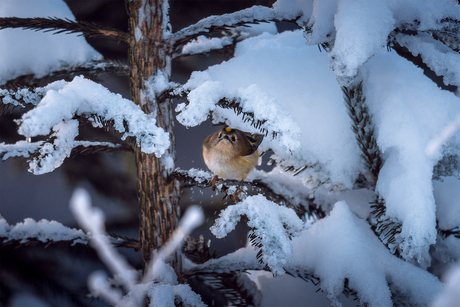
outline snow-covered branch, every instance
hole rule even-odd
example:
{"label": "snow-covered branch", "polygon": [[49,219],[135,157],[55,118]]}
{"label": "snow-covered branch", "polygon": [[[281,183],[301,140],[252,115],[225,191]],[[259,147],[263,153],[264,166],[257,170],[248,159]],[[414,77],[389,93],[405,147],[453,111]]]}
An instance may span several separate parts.
{"label": "snow-covered branch", "polygon": [[223,29],[230,27],[234,27],[252,23],[287,20],[296,20],[300,16],[301,12],[285,11],[280,11],[275,9],[262,6],[253,6],[253,7],[233,13],[216,16],[211,16],[203,19],[198,22],[171,35],[168,39],[175,50],[179,45],[184,44],[193,39],[208,32]]}
{"label": "snow-covered branch", "polygon": [[219,217],[211,228],[211,232],[218,238],[222,238],[232,231],[243,215],[248,218],[248,225],[254,235],[254,245],[261,249],[257,257],[268,266],[275,275],[283,274],[285,272],[283,268],[292,256],[292,248],[290,238],[299,234],[303,227],[303,222],[298,218],[293,210],[280,206],[261,195],[257,195],[248,197],[241,202],[228,207],[221,212]]}
{"label": "snow-covered branch", "polygon": [[[96,127],[102,127],[101,120],[113,123],[114,129],[122,133],[123,140],[129,137],[135,137],[138,145],[144,153],[155,153],[158,157],[170,146],[169,135],[162,129],[156,126],[156,119],[146,114],[136,105],[132,101],[122,98],[121,95],[112,93],[102,86],[82,77],[76,77],[72,82],[58,81],[43,88],[44,96],[40,103],[32,110],[24,114],[18,122],[20,126],[18,132],[28,138],[40,135],[47,135],[52,131],[52,135],[49,141],[35,143],[38,151],[38,157],[31,162],[30,171],[36,174],[40,174],[48,172],[59,166],[65,158],[70,155],[72,148],[86,144],[75,143],[75,138],[78,134],[78,121],[72,118],[76,116],[85,116],[92,120],[92,125]],[[24,156],[31,153],[32,145],[21,142],[14,145],[8,145],[2,144],[4,154],[8,157],[15,155]],[[7,151],[13,151],[9,155]]]}
{"label": "snow-covered branch", "polygon": [[86,63],[64,67],[60,66],[57,70],[49,71],[45,76],[38,76],[34,74],[30,74],[18,76],[11,80],[6,80],[6,85],[10,87],[14,86],[16,84],[27,85],[37,87],[42,87],[52,82],[63,79],[68,80],[72,79],[77,76],[84,76],[91,79],[104,75],[121,76],[128,76],[129,69],[127,65],[117,61],[107,60],[97,60],[95,61],[90,61]]}
{"label": "snow-covered branch", "polygon": [[29,109],[39,103],[45,94],[44,88],[33,88],[35,89],[21,88],[14,89],[7,87],[9,88],[0,88],[0,97],[1,101],[0,106],[0,115],[10,112],[17,108],[25,109]]}
{"label": "snow-covered branch", "polygon": [[[251,188],[257,193],[262,194],[268,199],[294,210],[299,217],[307,215],[316,219],[322,218],[326,215],[325,211],[310,198],[312,191],[306,188],[302,180],[297,180],[288,172],[282,172],[278,168],[269,173],[255,171],[252,180],[241,182],[237,180],[226,179],[215,184],[217,191],[225,194],[224,198],[229,195],[233,194],[238,186],[244,189]],[[193,168],[189,170],[184,170],[176,169],[170,177],[177,178],[181,183],[181,187],[184,188],[188,187],[211,188],[211,183],[214,176],[212,173]]]}
{"label": "snow-covered branch", "polygon": [[0,20],[0,29],[15,28],[30,29],[35,31],[42,30],[46,32],[65,33],[83,33],[86,37],[109,38],[124,42],[127,42],[129,38],[129,34],[125,32],[115,29],[106,27],[92,23],[84,22],[83,21],[77,22],[66,18],[64,19],[55,17],[45,18],[28,18],[6,17],[2,17]]}

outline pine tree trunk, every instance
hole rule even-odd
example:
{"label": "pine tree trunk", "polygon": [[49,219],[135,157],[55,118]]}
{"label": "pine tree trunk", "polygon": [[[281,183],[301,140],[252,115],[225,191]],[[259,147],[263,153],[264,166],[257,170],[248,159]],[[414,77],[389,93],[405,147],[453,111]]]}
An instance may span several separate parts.
{"label": "pine tree trunk", "polygon": [[[161,127],[170,134],[171,148],[158,159],[152,154],[144,154],[139,148],[135,148],[136,161],[138,172],[138,193],[140,209],[139,213],[140,223],[140,241],[143,258],[145,264],[151,259],[152,251],[162,246],[171,236],[173,231],[177,225],[180,212],[178,203],[179,195],[179,183],[175,180],[169,181],[168,177],[173,170],[176,159],[173,109],[172,103],[169,99],[160,103],[144,94],[147,88],[146,81],[155,74],[160,73],[170,77],[170,58],[163,41],[166,28],[169,24],[167,8],[167,0],[126,0],[129,12],[129,22],[131,37],[129,54],[131,87],[132,100],[142,108],[144,112],[154,114],[157,121],[157,126]],[[180,266],[181,262],[177,253],[170,262],[178,274],[181,270]]]}

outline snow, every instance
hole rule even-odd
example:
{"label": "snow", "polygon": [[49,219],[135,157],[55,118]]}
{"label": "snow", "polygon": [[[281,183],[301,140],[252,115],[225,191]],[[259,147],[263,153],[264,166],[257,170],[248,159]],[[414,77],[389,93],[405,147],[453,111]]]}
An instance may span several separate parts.
{"label": "snow", "polygon": [[29,161],[29,171],[37,175],[50,172],[59,167],[63,163],[64,159],[70,155],[72,149],[81,146],[85,147],[98,146],[103,146],[116,148],[121,146],[120,145],[108,142],[77,141],[69,142],[68,136],[72,137],[78,130],[75,121],[72,120],[68,122],[62,122],[54,127],[55,133],[53,134],[56,138],[55,143],[46,143],[43,141],[34,142],[22,141],[18,141],[13,144],[0,143],[0,157],[4,161],[10,158],[19,157],[29,158],[34,153],[38,153],[41,155],[35,157]]}
{"label": "snow", "polygon": [[272,149],[278,163],[300,167],[306,165],[315,166],[303,172],[301,176],[322,182],[330,181],[334,184],[351,187],[361,166],[358,148],[350,127],[350,120],[346,112],[341,91],[334,74],[329,69],[329,59],[327,54],[319,52],[317,47],[306,46],[301,30],[274,35],[266,33],[246,40],[237,45],[235,58],[221,64],[213,66],[202,72],[195,72],[181,90],[190,91],[188,95],[189,105],[179,104],[176,110],[178,121],[186,126],[195,126],[207,119],[207,113],[212,110],[214,122],[224,121],[232,127],[251,132],[260,132],[247,123],[243,123],[240,116],[235,115],[233,110],[225,110],[215,105],[222,97],[236,98],[245,112],[253,112],[256,120],[266,120],[260,127],[279,134],[274,138],[266,138],[259,149],[263,150]]}
{"label": "snow", "polygon": [[448,85],[460,86],[460,54],[454,51],[442,43],[436,40],[430,35],[426,33],[422,33],[418,35],[406,35],[400,34],[396,35],[397,42],[408,49],[414,56],[421,55],[423,62],[429,66],[438,76],[442,76],[445,84]]}
{"label": "snow", "polygon": [[441,293],[432,306],[433,307],[454,307],[458,306],[458,302],[460,302],[460,291],[459,293],[460,286],[460,265],[458,265],[449,271],[445,281],[447,285],[443,292]]}
{"label": "snow", "polygon": [[50,221],[43,219],[38,222],[30,218],[26,218],[23,222],[18,223],[13,226],[8,224],[7,221],[0,216],[0,237],[5,238],[5,242],[16,240],[20,241],[21,244],[27,242],[31,239],[35,239],[45,243],[49,242],[68,241],[73,241],[73,244],[79,243],[86,244],[88,240],[87,235],[82,230],[72,229],[61,224],[55,221]]}
{"label": "snow", "polygon": [[208,38],[202,35],[197,37],[197,39],[191,41],[185,45],[182,49],[182,55],[189,55],[201,53],[208,52],[215,49],[220,49],[228,45],[232,44],[232,39],[228,37],[218,38],[219,37]]}
{"label": "snow", "polygon": [[[341,306],[338,296],[342,293],[345,279],[348,279],[350,288],[356,291],[361,303],[366,303],[370,306],[393,306],[392,297],[392,290],[402,294],[415,305],[426,305],[433,301],[443,288],[442,284],[436,277],[412,264],[402,260],[393,255],[389,251],[377,238],[366,221],[360,219],[353,214],[345,201],[338,201],[327,217],[317,222],[307,230],[302,231],[301,235],[292,238],[292,253],[283,266],[286,272],[313,274],[321,280],[320,286],[322,290],[326,291],[328,298],[333,306]],[[197,267],[199,269],[221,272],[250,269],[260,269],[260,265],[255,260],[255,250],[252,246],[235,252]]]}
{"label": "snow", "polygon": [[[393,30],[395,21],[390,10],[385,1],[373,0],[360,0],[356,1],[348,0],[338,1],[337,13],[334,17],[334,23],[336,30],[336,37],[332,51],[330,55],[332,59],[331,65],[339,80],[343,78],[352,77],[356,75],[359,67],[370,58],[376,54],[380,53],[386,45],[388,34]],[[341,84],[347,85],[345,82]]]}
{"label": "snow", "polygon": [[447,230],[456,228],[460,226],[460,180],[454,177],[441,177],[441,181],[433,181],[434,195],[436,203],[436,217],[438,221],[440,229]]}
{"label": "snow", "polygon": [[[156,120],[151,115],[147,115],[136,105],[132,101],[122,98],[121,95],[112,93],[101,85],[82,77],[75,77],[71,82],[59,81],[52,83],[44,88],[46,93],[40,103],[33,109],[23,115],[21,119],[17,121],[20,126],[18,132],[28,138],[40,135],[48,135],[53,128],[64,144],[56,149],[61,152],[55,153],[62,157],[68,155],[68,150],[72,145],[75,137],[78,133],[75,127],[71,130],[68,123],[73,122],[72,118],[77,115],[90,117],[95,115],[106,121],[113,121],[114,128],[123,134],[123,140],[130,136],[135,136],[144,153],[153,153],[157,156],[161,156],[170,145],[169,136],[164,130],[156,126]],[[34,166],[31,171],[39,173],[53,170],[51,169],[38,169]],[[93,120],[92,124],[96,127],[102,126],[98,120]],[[64,133],[63,127],[67,128]],[[49,147],[47,154],[51,151]]]}
{"label": "snow", "polygon": [[[378,145],[385,158],[385,162],[380,172],[375,191],[386,200],[387,216],[395,218],[403,223],[401,237],[403,241],[400,246],[404,251],[403,256],[407,259],[418,257],[436,240],[435,219],[435,205],[431,181],[434,166],[441,157],[441,153],[435,157],[427,156],[425,149],[431,139],[436,138],[446,125],[454,121],[460,113],[458,98],[452,93],[443,91],[424,75],[422,70],[406,60],[401,58],[394,51],[372,57],[363,67],[364,82],[363,86],[367,104],[372,113],[376,129]],[[456,135],[443,147],[442,154],[454,154],[458,151],[460,136]]]}
{"label": "snow", "polygon": [[216,219],[214,224],[211,228],[211,232],[218,238],[222,238],[232,231],[243,215],[248,218],[247,226],[253,228],[252,232],[260,239],[262,254],[262,261],[267,264],[275,275],[284,274],[283,266],[287,265],[287,261],[292,255],[292,248],[290,242],[290,237],[297,235],[303,228],[303,222],[298,218],[293,210],[280,206],[261,195],[254,196],[250,196],[238,204],[230,206],[220,212],[220,216]]}
{"label": "snow", "polygon": [[[87,43],[85,39],[77,34],[59,34],[36,32],[32,30],[12,29],[5,29],[0,31],[0,53],[2,56],[0,59],[0,84],[4,84],[7,81],[22,75],[33,74],[38,78],[42,77],[53,71],[64,69],[70,66],[81,65],[89,61],[102,59],[101,55]],[[2,0],[0,4],[0,17],[19,17],[23,18],[32,17],[50,17],[67,18],[71,20],[76,20],[65,2],[61,0]]]}
{"label": "snow", "polygon": [[294,13],[300,13],[299,11],[295,12],[288,10],[279,9],[277,10],[263,6],[254,6],[249,8],[233,13],[207,17],[192,25],[174,33],[169,37],[172,42],[181,40],[191,35],[201,32],[208,32],[211,26],[229,26],[237,24],[241,22],[250,22],[256,20],[293,19],[298,16]]}

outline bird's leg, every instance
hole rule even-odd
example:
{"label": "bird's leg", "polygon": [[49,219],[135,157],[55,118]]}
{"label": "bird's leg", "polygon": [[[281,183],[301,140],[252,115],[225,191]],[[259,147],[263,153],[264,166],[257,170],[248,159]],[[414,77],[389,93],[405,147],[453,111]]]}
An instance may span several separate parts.
{"label": "bird's leg", "polygon": [[238,198],[238,194],[241,192],[245,192],[239,188],[241,187],[241,186],[243,182],[243,181],[242,179],[237,187],[236,191],[233,193],[232,197],[236,202],[240,202],[241,201],[239,197]]}
{"label": "bird's leg", "polygon": [[224,179],[218,178],[218,175],[215,175],[209,184],[211,187],[213,192],[214,191],[215,191],[216,187],[216,183],[217,181],[221,181]]}

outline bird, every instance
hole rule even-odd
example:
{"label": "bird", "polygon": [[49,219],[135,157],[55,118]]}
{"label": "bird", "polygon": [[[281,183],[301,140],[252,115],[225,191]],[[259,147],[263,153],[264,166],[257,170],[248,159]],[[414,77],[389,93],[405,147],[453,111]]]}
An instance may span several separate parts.
{"label": "bird", "polygon": [[204,161],[210,171],[216,175],[210,183],[214,190],[216,181],[219,176],[226,179],[234,179],[241,182],[232,198],[237,199],[236,193],[237,193],[241,184],[254,169],[257,164],[260,155],[259,154],[258,148],[262,141],[264,136],[260,134],[253,134],[225,126],[225,127],[209,135],[203,142],[203,155]]}

